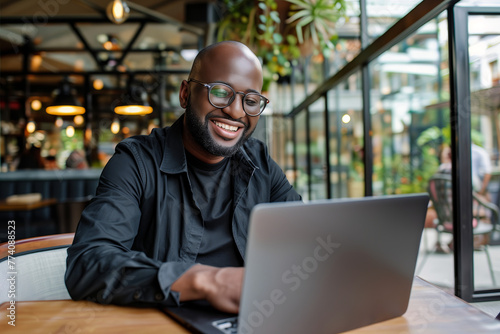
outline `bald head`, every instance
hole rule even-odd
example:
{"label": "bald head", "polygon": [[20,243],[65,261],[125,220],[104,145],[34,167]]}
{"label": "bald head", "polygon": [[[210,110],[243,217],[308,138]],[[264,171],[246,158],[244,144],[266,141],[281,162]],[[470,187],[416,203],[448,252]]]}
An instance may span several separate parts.
{"label": "bald head", "polygon": [[260,83],[259,91],[261,89],[262,79],[262,67],[260,62],[256,55],[245,45],[239,42],[233,41],[223,41],[209,46],[201,50],[196,57],[193,63],[189,78],[197,78],[202,80],[205,78],[211,81],[216,80],[218,72],[228,71],[237,72],[245,71],[247,75],[257,79]]}

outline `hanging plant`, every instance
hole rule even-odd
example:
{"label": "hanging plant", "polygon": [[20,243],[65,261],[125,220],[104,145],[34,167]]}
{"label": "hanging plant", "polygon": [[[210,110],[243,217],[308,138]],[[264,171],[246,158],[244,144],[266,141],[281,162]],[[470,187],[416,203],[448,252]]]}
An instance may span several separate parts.
{"label": "hanging plant", "polygon": [[[264,81],[276,80],[281,76],[287,76],[291,70],[290,62],[300,58],[305,45],[312,45],[313,49],[322,50],[326,48],[333,48],[333,41],[336,37],[335,22],[341,17],[345,15],[345,0],[259,0],[256,7],[254,2],[242,0],[224,0],[224,12],[218,26],[218,32],[217,37],[218,41],[227,40],[237,40],[247,45],[262,59],[264,72]],[[311,51],[309,47],[307,53]]]}
{"label": "hanging plant", "polygon": [[335,25],[338,20],[345,15],[345,0],[286,0],[291,3],[290,10],[291,16],[285,21],[289,24],[294,25],[299,44],[304,44],[306,40],[311,40],[314,45],[318,46],[321,50],[334,48],[333,42],[337,37]]}

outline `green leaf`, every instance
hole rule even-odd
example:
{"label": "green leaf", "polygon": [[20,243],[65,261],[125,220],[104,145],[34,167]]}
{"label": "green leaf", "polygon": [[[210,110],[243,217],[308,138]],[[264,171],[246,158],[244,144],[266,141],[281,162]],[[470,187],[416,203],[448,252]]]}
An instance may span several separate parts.
{"label": "green leaf", "polygon": [[258,7],[264,11],[268,8],[267,7],[266,5],[262,0],[260,3],[259,1]]}
{"label": "green leaf", "polygon": [[312,22],[313,20],[313,18],[311,17],[306,17],[308,18],[304,18],[300,20],[296,25],[301,27],[306,25]]}
{"label": "green leaf", "polygon": [[300,44],[301,44],[305,41],[303,40],[302,27],[298,25],[297,24],[296,29],[297,37]]}
{"label": "green leaf", "polygon": [[311,36],[313,40],[313,42],[317,45],[319,44],[319,40],[317,34],[317,32],[314,26],[311,26],[310,30],[311,32]]}
{"label": "green leaf", "polygon": [[287,60],[284,56],[283,54],[279,54],[278,57],[278,62],[280,65],[284,65],[287,61]]}
{"label": "green leaf", "polygon": [[281,22],[278,12],[274,11],[273,10],[270,14],[271,19],[275,22],[278,23],[280,23]]}
{"label": "green leaf", "polygon": [[267,22],[267,18],[266,16],[261,14],[260,16],[259,14],[259,18],[261,22],[265,23]]}
{"label": "green leaf", "polygon": [[304,1],[300,0],[287,0],[287,2],[289,2],[298,6],[301,8],[306,8],[311,6],[312,5]]}
{"label": "green leaf", "polygon": [[274,33],[273,35],[273,39],[276,44],[281,44],[283,40],[283,39],[282,35],[278,33]]}
{"label": "green leaf", "polygon": [[303,10],[296,13],[286,20],[287,23],[291,23],[301,18],[310,14],[309,11],[305,10]]}
{"label": "green leaf", "polygon": [[297,43],[297,38],[293,35],[288,35],[286,36],[287,42],[290,45],[296,45]]}
{"label": "green leaf", "polygon": [[439,139],[442,135],[442,133],[441,129],[436,126],[434,126],[423,131],[417,139],[417,145],[419,146],[423,146],[427,144],[432,141]]}
{"label": "green leaf", "polygon": [[265,26],[267,25],[262,24],[258,24],[258,28],[263,31],[265,32],[267,27]]}
{"label": "green leaf", "polygon": [[317,22],[319,23],[314,25],[315,27],[321,35],[322,35],[323,39],[328,39],[328,34],[327,30],[329,30],[329,27],[323,22],[323,24],[321,24],[322,22]]}

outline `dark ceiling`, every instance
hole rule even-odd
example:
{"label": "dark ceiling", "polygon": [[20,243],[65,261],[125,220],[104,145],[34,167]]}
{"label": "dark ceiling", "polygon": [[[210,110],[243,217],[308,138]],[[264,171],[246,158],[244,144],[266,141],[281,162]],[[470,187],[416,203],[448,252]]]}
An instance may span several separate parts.
{"label": "dark ceiling", "polygon": [[154,91],[165,78],[165,83],[161,83],[166,90],[184,78],[190,67],[193,54],[202,46],[211,43],[215,24],[214,20],[220,8],[216,1],[162,0],[143,0],[139,3],[126,1],[131,10],[130,16],[124,24],[113,24],[106,15],[106,8],[111,1],[81,0],[24,0],[14,1],[0,0],[0,71],[2,75],[0,82],[1,98],[5,106],[6,100],[18,101],[11,106],[23,106],[23,100],[35,96],[50,102],[50,96],[63,77],[68,77],[81,97],[94,92],[89,87],[95,79],[103,80],[105,90],[98,92],[102,103],[107,103],[126,88],[131,76]]}

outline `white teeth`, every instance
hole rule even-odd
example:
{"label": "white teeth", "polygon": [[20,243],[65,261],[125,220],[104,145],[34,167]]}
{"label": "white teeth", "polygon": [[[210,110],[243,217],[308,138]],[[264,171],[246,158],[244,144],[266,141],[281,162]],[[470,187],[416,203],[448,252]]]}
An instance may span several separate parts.
{"label": "white teeth", "polygon": [[235,126],[231,126],[223,123],[217,122],[214,123],[217,125],[217,126],[230,131],[236,132],[238,129],[239,128]]}

